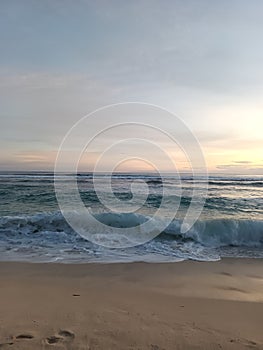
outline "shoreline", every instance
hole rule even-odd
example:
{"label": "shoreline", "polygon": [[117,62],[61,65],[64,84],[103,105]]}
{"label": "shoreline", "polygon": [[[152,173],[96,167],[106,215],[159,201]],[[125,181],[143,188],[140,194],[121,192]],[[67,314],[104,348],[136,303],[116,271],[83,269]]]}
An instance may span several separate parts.
{"label": "shoreline", "polygon": [[226,258],[215,262],[186,261],[174,263],[89,263],[81,264],[0,262],[0,349],[60,349],[119,350],[132,349],[136,350],[215,349],[263,349],[262,325],[263,321],[263,259],[249,259]]}

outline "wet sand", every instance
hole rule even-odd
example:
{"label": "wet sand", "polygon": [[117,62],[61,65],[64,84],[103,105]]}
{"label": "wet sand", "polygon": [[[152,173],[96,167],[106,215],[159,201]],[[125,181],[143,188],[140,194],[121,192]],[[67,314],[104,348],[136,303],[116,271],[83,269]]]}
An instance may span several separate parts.
{"label": "wet sand", "polygon": [[259,259],[225,259],[219,262],[196,262],[190,261],[171,264],[149,264],[143,263],[121,264],[86,264],[78,265],[54,264],[0,263],[0,349],[49,349],[128,350],[225,349],[263,349],[263,261]]}

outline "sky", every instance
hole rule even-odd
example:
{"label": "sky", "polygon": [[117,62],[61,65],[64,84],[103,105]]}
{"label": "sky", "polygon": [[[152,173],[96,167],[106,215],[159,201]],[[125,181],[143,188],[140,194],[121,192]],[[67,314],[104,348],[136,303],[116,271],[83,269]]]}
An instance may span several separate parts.
{"label": "sky", "polygon": [[[171,112],[183,121],[200,142],[209,172],[248,174],[263,174],[262,132],[263,128],[263,44],[262,0],[224,0],[220,1],[202,0],[150,0],[133,1],[49,0],[38,1],[30,0],[0,1],[0,124],[0,170],[53,170],[58,148],[65,134],[82,117],[101,107],[116,103],[139,102],[157,105]],[[148,169],[144,162],[132,160],[120,166],[120,170],[133,171]],[[97,147],[95,151],[91,151],[83,163],[83,169],[90,170],[102,150]],[[179,168],[186,169],[180,156],[171,150],[163,138],[158,138],[164,149],[173,157]],[[137,157],[143,145],[133,141],[123,149],[130,157],[134,151]],[[115,140],[123,138],[121,130],[113,135],[102,135],[97,144],[104,145],[110,137]],[[89,132],[97,129],[101,119],[99,115],[93,118],[89,124]],[[160,157],[157,162],[163,170],[171,171],[170,167]],[[150,148],[146,147],[143,157],[152,156]],[[112,155],[104,169],[116,158]],[[137,130],[133,132],[143,137],[144,133]],[[176,127],[176,122],[171,121],[171,130]]]}

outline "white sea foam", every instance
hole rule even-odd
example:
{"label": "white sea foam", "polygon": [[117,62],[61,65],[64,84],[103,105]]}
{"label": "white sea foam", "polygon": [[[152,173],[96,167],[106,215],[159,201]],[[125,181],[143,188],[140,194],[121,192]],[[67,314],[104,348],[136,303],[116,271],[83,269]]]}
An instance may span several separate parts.
{"label": "white sea foam", "polygon": [[[184,234],[180,234],[180,228],[182,221],[175,219],[163,232],[163,234],[170,235],[172,239],[186,241],[190,239],[207,247],[234,246],[258,246],[263,245],[263,220],[244,220],[226,219],[198,220],[192,229]],[[26,215],[0,217],[0,230],[2,237],[14,236],[29,235],[33,235],[42,234],[46,232],[52,232],[70,235],[74,233],[66,222],[61,213],[57,212],[55,213],[42,213],[30,216]],[[123,228],[138,226],[147,221],[150,217],[134,213],[101,213],[93,215],[97,218],[97,220],[107,225],[109,229],[108,234],[114,235],[114,227]],[[101,232],[101,235],[107,235],[107,232]],[[159,220],[165,220],[163,217]]]}

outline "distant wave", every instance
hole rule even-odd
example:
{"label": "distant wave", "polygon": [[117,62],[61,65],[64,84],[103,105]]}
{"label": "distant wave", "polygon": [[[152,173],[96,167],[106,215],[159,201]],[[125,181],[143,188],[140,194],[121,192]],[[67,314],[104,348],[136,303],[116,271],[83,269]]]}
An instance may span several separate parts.
{"label": "distant wave", "polygon": [[209,185],[224,186],[248,186],[259,187],[263,187],[263,182],[261,181],[250,181],[240,180],[238,181],[209,181],[208,183]]}
{"label": "distant wave", "polygon": [[156,178],[156,179],[147,180],[147,184],[152,185],[161,185],[163,182],[161,178],[160,179]]}

